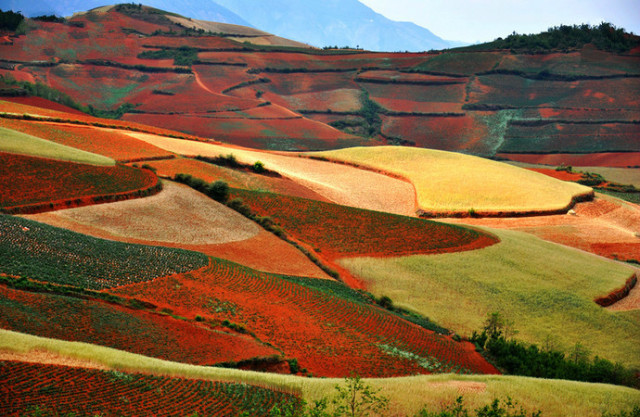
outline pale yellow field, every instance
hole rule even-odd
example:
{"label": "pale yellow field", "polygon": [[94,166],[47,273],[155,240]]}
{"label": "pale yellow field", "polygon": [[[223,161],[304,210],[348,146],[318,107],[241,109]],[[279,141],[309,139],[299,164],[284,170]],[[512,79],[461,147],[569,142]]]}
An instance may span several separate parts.
{"label": "pale yellow field", "polygon": [[0,152],[14,153],[19,154],[66,161],[96,165],[109,166],[115,165],[115,160],[110,158],[63,145],[43,139],[7,128],[0,127]]}
{"label": "pale yellow field", "polygon": [[492,229],[486,229],[500,237],[501,243],[479,250],[448,254],[391,258],[355,258],[339,260],[341,265],[365,281],[369,290],[377,296],[387,295],[398,304],[421,313],[443,326],[466,336],[481,328],[488,313],[498,311],[514,323],[518,339],[543,346],[547,341],[566,352],[578,342],[590,349],[592,354],[636,368],[640,368],[640,323],[633,312],[613,312],[599,306],[592,300],[622,286],[635,270],[630,266],[567,247],[560,246],[521,232]]}
{"label": "pale yellow field", "polygon": [[161,243],[165,242],[192,245],[216,244],[240,241],[252,238],[261,230],[255,223],[234,211],[185,185],[163,181],[163,190],[156,195],[145,198],[62,210],[25,216],[27,218],[60,227],[67,227],[69,222],[90,227],[121,237]]}
{"label": "pale yellow field", "polygon": [[168,151],[183,155],[192,156],[202,155],[211,157],[232,154],[241,162],[251,164],[258,160],[264,163],[265,168],[275,171],[309,188],[328,199],[342,205],[406,215],[415,215],[415,191],[413,186],[408,182],[384,175],[347,166],[292,156],[192,141],[175,139],[142,133],[126,132],[131,136]]}
{"label": "pale yellow field", "polygon": [[503,211],[543,211],[563,209],[569,205],[573,197],[591,192],[590,188],[576,184],[559,181],[544,175],[499,162],[473,156],[449,152],[409,147],[358,147],[332,151],[308,153],[306,154],[354,164],[399,175],[411,181],[416,189],[419,207],[428,212],[466,212],[473,209],[477,213]]}
{"label": "pale yellow field", "polygon": [[[467,408],[472,409],[489,403],[495,398],[504,399],[509,396],[530,411],[541,410],[544,417],[600,417],[603,411],[627,410],[640,403],[640,391],[625,387],[558,380],[549,380],[508,376],[466,376],[451,374],[364,380],[371,386],[382,389],[381,394],[390,399],[389,416],[412,415],[425,405],[436,410],[453,401],[462,394]],[[336,384],[343,383],[342,379],[320,379],[189,365],[166,361],[104,347],[82,343],[43,338],[0,329],[0,360],[13,359],[23,360],[31,356],[35,361],[131,372],[139,372],[180,377],[247,383],[294,393],[301,393],[305,399],[310,400],[333,396]]]}

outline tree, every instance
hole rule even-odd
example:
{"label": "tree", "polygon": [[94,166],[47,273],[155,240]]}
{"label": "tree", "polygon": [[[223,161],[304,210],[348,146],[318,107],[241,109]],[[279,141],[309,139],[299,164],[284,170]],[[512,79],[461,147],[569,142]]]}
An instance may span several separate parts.
{"label": "tree", "polygon": [[335,389],[338,391],[333,401],[335,407],[334,416],[360,417],[373,415],[381,412],[387,409],[388,405],[388,399],[380,394],[380,389],[377,390],[366,384],[358,375],[344,379],[346,386],[336,385]]}
{"label": "tree", "polygon": [[230,192],[228,184],[224,181],[218,180],[209,185],[206,191],[207,195],[213,199],[219,202],[224,203],[228,200]]}

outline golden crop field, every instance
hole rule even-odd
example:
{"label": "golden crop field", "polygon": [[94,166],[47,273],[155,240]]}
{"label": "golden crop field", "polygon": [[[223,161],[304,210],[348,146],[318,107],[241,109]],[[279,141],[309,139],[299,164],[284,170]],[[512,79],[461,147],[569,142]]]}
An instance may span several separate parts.
{"label": "golden crop field", "polygon": [[581,185],[559,181],[537,173],[498,162],[478,157],[457,153],[409,147],[358,147],[324,152],[306,153],[306,155],[330,159],[386,172],[403,177],[412,182],[416,189],[418,204],[421,209],[428,212],[449,213],[453,212],[460,213],[474,211],[481,214],[485,212],[520,212],[560,210],[568,207],[575,196],[591,193],[590,188]]}

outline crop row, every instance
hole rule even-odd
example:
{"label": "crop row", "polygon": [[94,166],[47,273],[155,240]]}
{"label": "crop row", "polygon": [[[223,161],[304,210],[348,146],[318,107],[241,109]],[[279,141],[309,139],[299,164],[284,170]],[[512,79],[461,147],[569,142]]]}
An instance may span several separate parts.
{"label": "crop row", "polygon": [[33,293],[15,290],[0,285],[0,328],[46,337],[97,344],[157,358],[199,365],[211,365],[279,354],[276,350],[258,343],[250,337],[221,331],[213,331],[197,323],[179,319],[167,315],[127,308],[98,301],[81,299],[53,294]]}
{"label": "crop row", "polygon": [[300,401],[293,395],[244,384],[176,378],[59,366],[6,361],[0,363],[0,412],[2,416],[44,415],[97,415],[106,416],[141,415],[163,416],[180,415],[236,416],[242,413],[253,416],[267,416],[274,405],[296,404]]}
{"label": "crop row", "polygon": [[89,289],[101,289],[148,280],[161,276],[192,270],[207,265],[208,259],[200,253],[177,249],[124,243],[96,238],[29,220],[7,215],[0,215],[0,252],[3,258],[0,264],[0,273],[31,278],[41,281],[74,286]]}
{"label": "crop row", "polygon": [[159,181],[153,172],[125,166],[97,166],[5,153],[0,153],[3,162],[0,166],[0,209],[7,211],[31,212],[76,205],[88,204],[92,202],[124,199],[156,192],[160,189]]}
{"label": "crop row", "polygon": [[348,207],[329,203],[269,193],[244,190],[234,190],[233,195],[242,199],[253,211],[262,216],[269,216],[295,238],[307,243],[322,253],[332,253],[338,255],[366,255],[370,254],[391,255],[450,252],[462,247],[487,239],[486,235],[475,230],[433,222],[421,219]]}
{"label": "crop row", "polygon": [[[263,341],[279,347],[287,357],[297,357],[301,367],[316,375],[342,377],[354,370],[364,376],[379,377],[405,375],[451,370],[479,373],[492,373],[496,370],[476,353],[470,343],[455,342],[451,338],[420,327],[374,305],[357,301],[357,297],[342,292],[316,289],[275,274],[263,273],[226,261],[213,259],[211,266],[176,277],[168,277],[119,289],[117,293],[131,295],[155,303],[166,303],[178,314],[198,314],[211,321],[229,320],[241,324]],[[421,366],[420,358],[434,358],[446,365],[431,370]],[[210,305],[213,298],[233,306],[233,311],[226,309],[211,310]],[[412,354],[401,359],[383,349],[382,344]]]}

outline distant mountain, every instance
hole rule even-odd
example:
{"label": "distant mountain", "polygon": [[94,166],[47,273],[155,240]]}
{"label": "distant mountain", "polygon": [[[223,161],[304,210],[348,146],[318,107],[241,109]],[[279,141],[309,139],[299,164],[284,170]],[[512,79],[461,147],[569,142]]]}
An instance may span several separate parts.
{"label": "distant mountain", "polygon": [[[209,0],[140,0],[135,2],[188,17],[209,21],[249,26],[253,26],[236,14],[224,7]],[[0,0],[0,9],[18,11],[28,17],[54,14],[60,16],[69,16],[76,12],[85,11],[94,8],[111,4],[121,3],[124,1],[112,0],[33,0],[27,2],[23,0]]]}
{"label": "distant mountain", "polygon": [[448,42],[438,37],[428,30],[413,23],[393,21],[377,13],[357,0],[233,0],[214,0],[219,4],[237,14],[256,27],[283,37],[320,47],[327,46],[358,46],[365,49],[377,51],[423,51],[433,49],[443,49],[451,46]]}

